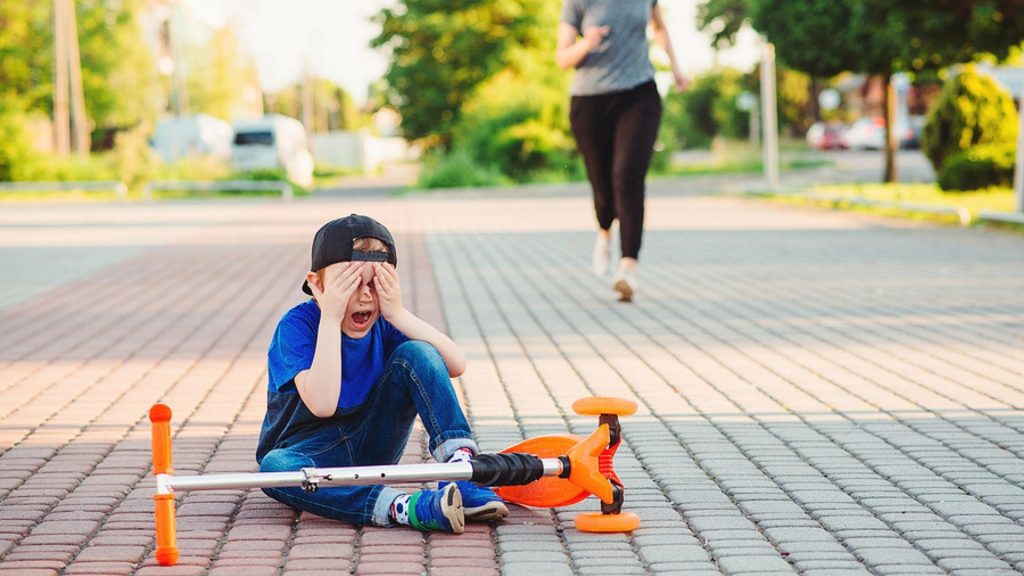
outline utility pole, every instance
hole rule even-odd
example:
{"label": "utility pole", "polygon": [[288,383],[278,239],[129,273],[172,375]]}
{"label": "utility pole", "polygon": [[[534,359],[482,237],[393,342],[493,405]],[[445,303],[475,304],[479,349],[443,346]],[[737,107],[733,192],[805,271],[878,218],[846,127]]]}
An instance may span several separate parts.
{"label": "utility pole", "polygon": [[[67,155],[72,147],[80,155],[86,155],[89,150],[88,134],[81,75],[81,68],[75,11],[73,0],[54,0],[54,75],[54,141],[57,154],[61,156]],[[69,91],[71,99],[71,103],[69,111]],[[72,139],[72,125],[74,129]]]}
{"label": "utility pole", "polygon": [[766,183],[769,189],[775,189],[779,187],[779,161],[777,115],[775,67],[775,48],[766,38],[762,37],[761,93],[762,99],[761,111],[764,124],[763,143],[763,160]]}
{"label": "utility pole", "polygon": [[171,55],[174,63],[173,72],[174,116],[189,115],[189,101],[186,64],[182,37],[184,24],[181,9],[177,2],[171,2],[170,7],[170,13],[168,23],[168,32]]}
{"label": "utility pole", "polygon": [[71,115],[73,122],[73,138],[74,148],[79,156],[86,156],[90,148],[89,144],[88,121],[86,115],[81,70],[81,65],[74,0],[66,0],[67,4],[66,14],[67,20],[68,44],[70,72],[71,104]]}
{"label": "utility pole", "polygon": [[301,89],[301,98],[302,102],[301,109],[301,120],[308,134],[312,134],[316,131],[313,88],[313,78],[307,67],[307,71],[303,76],[303,81]]}
{"label": "utility pole", "polygon": [[54,0],[54,91],[53,95],[54,103],[54,142],[55,150],[58,156],[65,156],[69,153],[70,147],[68,96],[68,60],[66,27],[66,4],[64,0]]}

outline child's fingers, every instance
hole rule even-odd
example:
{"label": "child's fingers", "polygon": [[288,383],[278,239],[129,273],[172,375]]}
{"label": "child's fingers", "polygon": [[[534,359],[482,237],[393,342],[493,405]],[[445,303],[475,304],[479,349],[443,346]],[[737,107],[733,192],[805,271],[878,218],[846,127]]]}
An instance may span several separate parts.
{"label": "child's fingers", "polygon": [[375,264],[375,278],[379,279],[378,287],[383,290],[386,294],[390,294],[393,290],[395,285],[395,279],[392,270],[389,270],[387,266],[382,264]]}
{"label": "child's fingers", "polygon": [[348,282],[346,285],[346,291],[355,291],[359,286],[362,280],[362,275],[357,273],[352,275],[348,278]]}
{"label": "child's fingers", "polygon": [[334,283],[344,272],[347,266],[342,266],[330,267],[325,271],[324,281],[325,285]]}
{"label": "child's fingers", "polygon": [[359,274],[355,273],[359,270],[349,262],[347,262],[337,268],[337,274],[331,284],[331,285],[339,288],[343,288],[347,286],[353,277],[359,278]]}
{"label": "child's fingers", "polygon": [[390,263],[384,263],[378,265],[383,274],[386,278],[388,282],[391,286],[397,286],[399,281],[397,271]]}

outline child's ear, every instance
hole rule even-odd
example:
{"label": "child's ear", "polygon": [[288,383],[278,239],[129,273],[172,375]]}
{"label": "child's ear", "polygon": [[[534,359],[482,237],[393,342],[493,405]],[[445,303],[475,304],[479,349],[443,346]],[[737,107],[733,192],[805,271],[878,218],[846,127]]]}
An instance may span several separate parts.
{"label": "child's ear", "polygon": [[306,278],[307,283],[311,286],[314,286],[318,291],[323,292],[323,288],[322,284],[320,280],[320,276],[315,272],[311,271],[307,273]]}

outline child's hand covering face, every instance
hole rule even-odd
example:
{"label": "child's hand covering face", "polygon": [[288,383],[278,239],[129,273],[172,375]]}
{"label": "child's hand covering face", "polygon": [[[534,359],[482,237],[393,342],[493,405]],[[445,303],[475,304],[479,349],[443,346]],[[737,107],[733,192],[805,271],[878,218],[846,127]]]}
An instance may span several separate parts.
{"label": "child's hand covering face", "polygon": [[374,283],[380,304],[380,311],[384,318],[390,321],[402,311],[401,291],[399,277],[396,269],[389,263],[373,263],[374,277]]}
{"label": "child's hand covering face", "polygon": [[341,262],[327,267],[324,272],[322,292],[315,283],[309,282],[310,289],[321,309],[321,313],[333,318],[341,319],[345,316],[349,301],[360,285],[362,278],[362,262]]}

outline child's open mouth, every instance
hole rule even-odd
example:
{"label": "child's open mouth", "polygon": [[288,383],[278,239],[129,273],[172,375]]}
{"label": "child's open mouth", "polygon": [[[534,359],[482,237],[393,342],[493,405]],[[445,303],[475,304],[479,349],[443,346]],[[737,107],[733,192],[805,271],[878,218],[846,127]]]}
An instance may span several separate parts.
{"label": "child's open mouth", "polygon": [[364,311],[362,312],[356,312],[351,315],[352,322],[355,327],[361,329],[367,326],[372,315],[370,311]]}

